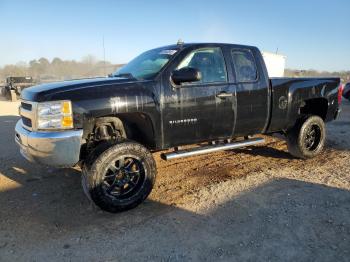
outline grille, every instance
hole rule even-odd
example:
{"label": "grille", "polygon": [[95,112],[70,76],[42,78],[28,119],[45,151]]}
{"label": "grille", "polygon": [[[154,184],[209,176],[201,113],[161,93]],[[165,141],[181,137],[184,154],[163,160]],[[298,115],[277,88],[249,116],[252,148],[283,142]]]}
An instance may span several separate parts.
{"label": "grille", "polygon": [[21,101],[21,107],[19,111],[21,116],[23,127],[30,131],[31,131],[35,130],[36,120],[36,112],[37,104],[36,102],[26,101]]}
{"label": "grille", "polygon": [[21,116],[22,121],[24,125],[31,128],[32,127],[32,123],[31,119],[27,118],[28,117]]}
{"label": "grille", "polygon": [[28,104],[28,103],[21,102],[21,107],[26,110],[31,111],[32,109],[32,104]]}

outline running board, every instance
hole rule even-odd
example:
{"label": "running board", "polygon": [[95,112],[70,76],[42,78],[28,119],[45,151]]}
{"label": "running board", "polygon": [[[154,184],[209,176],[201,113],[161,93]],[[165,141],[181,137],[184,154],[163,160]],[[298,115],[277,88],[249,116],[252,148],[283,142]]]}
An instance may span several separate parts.
{"label": "running board", "polygon": [[262,138],[251,138],[253,139],[248,139],[231,143],[221,144],[216,144],[208,146],[202,146],[194,148],[183,150],[178,150],[168,153],[161,154],[161,158],[165,160],[170,160],[172,159],[188,157],[196,155],[211,153],[213,152],[226,150],[235,149],[248,146],[264,143],[266,141]]}

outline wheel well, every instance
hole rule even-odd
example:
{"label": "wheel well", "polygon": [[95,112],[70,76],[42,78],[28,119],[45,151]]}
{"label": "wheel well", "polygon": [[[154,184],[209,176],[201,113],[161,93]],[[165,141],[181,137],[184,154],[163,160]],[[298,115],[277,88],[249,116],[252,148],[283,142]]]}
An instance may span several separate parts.
{"label": "wheel well", "polygon": [[147,115],[140,113],[130,113],[128,114],[122,114],[114,116],[107,116],[101,117],[96,119],[91,132],[95,140],[106,140],[122,138],[127,139],[133,140],[143,145],[148,148],[155,148],[155,142],[153,125],[151,119]]}
{"label": "wheel well", "polygon": [[303,105],[300,109],[300,114],[303,115],[316,115],[320,117],[324,120],[326,119],[328,108],[328,103],[327,99],[323,98],[318,98],[314,99],[306,100]]}

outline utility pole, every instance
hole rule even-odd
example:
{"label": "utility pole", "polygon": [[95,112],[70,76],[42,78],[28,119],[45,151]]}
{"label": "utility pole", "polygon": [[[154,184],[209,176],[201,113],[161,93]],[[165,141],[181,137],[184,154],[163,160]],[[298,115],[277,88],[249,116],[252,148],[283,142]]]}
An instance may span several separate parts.
{"label": "utility pole", "polygon": [[105,49],[104,38],[104,34],[103,37],[103,44],[102,42],[103,46],[103,57],[104,71],[104,76],[106,76],[106,66],[105,53]]}

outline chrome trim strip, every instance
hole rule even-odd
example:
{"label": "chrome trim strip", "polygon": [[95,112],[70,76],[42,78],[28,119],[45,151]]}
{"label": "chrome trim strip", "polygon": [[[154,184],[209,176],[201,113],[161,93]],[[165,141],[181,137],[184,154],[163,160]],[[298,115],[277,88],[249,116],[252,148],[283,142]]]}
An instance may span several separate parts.
{"label": "chrome trim strip", "polygon": [[183,150],[175,151],[170,153],[166,153],[161,155],[162,159],[166,160],[170,160],[172,159],[188,157],[196,155],[205,154],[223,150],[236,149],[242,147],[254,145],[263,143],[266,141],[262,138],[255,138],[247,140],[231,143],[223,144],[199,147]]}

